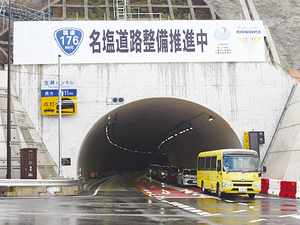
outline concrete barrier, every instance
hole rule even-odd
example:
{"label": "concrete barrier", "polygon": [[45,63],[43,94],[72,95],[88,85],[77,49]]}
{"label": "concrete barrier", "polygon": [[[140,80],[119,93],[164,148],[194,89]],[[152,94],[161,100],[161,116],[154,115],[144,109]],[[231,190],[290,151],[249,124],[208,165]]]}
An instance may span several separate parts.
{"label": "concrete barrier", "polygon": [[280,182],[281,182],[280,180],[270,179],[269,180],[269,185],[268,194],[272,195],[276,195],[279,196],[280,188]]}
{"label": "concrete barrier", "polygon": [[294,197],[299,198],[300,198],[300,182],[297,182],[296,187],[296,196]]}
{"label": "concrete barrier", "polygon": [[297,186],[297,182],[287,181],[281,181],[280,184],[280,190],[279,194],[280,196],[289,197],[295,198],[296,196]]}
{"label": "concrete barrier", "polygon": [[273,179],[268,179],[262,178],[261,181],[261,193],[262,193],[279,196],[295,198],[300,198],[300,182],[290,181],[284,181]]}
{"label": "concrete barrier", "polygon": [[269,186],[269,179],[262,178],[261,181],[261,193],[263,193],[268,194]]}

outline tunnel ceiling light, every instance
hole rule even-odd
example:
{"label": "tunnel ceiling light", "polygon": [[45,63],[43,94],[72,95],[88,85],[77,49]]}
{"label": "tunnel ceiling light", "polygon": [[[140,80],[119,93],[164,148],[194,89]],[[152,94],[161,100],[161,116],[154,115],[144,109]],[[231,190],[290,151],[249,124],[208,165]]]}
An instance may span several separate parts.
{"label": "tunnel ceiling light", "polygon": [[[186,128],[180,131],[179,134],[175,133],[175,134],[170,136],[166,139],[161,142],[158,146],[158,148],[161,152],[162,151],[161,148],[161,146],[172,139],[176,137],[178,137],[178,135],[181,135],[194,129],[192,125],[190,128]],[[161,153],[165,155],[167,154],[163,153]]]}
{"label": "tunnel ceiling light", "polygon": [[[109,134],[109,125],[110,125],[108,122],[108,126],[107,124],[105,131],[106,131],[106,135],[105,133],[107,139],[110,144],[124,151],[135,153],[142,154],[156,154],[154,151],[154,153],[150,152],[141,151],[129,149],[125,147],[119,145],[115,143],[110,139]],[[157,153],[158,155],[162,155],[164,156],[167,154],[163,153]]]}
{"label": "tunnel ceiling light", "polygon": [[214,117],[212,116],[210,116],[208,120],[210,122],[214,120]]}

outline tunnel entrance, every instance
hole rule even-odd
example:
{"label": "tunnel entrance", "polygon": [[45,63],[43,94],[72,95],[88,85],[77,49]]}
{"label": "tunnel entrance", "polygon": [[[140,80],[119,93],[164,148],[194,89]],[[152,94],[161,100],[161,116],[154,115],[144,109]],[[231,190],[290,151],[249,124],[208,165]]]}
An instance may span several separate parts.
{"label": "tunnel entrance", "polygon": [[202,151],[224,148],[241,148],[241,144],[235,133],[225,120],[217,114],[205,107],[195,103],[181,99],[169,98],[151,98],[136,101],[121,106],[113,110],[99,120],[95,124],[86,137],[81,147],[79,155],[78,166],[82,169],[81,175],[88,179],[89,172],[94,171],[116,171],[139,170],[148,168],[149,164],[153,163],[174,165],[182,167],[196,168],[197,159],[197,155]]}

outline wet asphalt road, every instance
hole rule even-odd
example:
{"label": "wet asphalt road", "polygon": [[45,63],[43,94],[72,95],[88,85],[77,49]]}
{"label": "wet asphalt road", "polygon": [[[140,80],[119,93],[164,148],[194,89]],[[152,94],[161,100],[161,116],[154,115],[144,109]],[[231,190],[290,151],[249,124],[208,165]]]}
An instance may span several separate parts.
{"label": "wet asphalt road", "polygon": [[[23,225],[32,224],[39,224],[43,225],[54,224],[88,224],[123,225],[158,224],[162,225],[167,224],[256,224],[300,224],[300,200],[267,195],[259,195],[253,200],[243,196],[227,197],[223,199],[217,198],[214,194],[204,195],[200,193],[194,197],[186,198],[176,198],[171,196],[162,198],[160,197],[153,198],[146,195],[136,188],[135,181],[140,174],[136,173],[129,173],[115,176],[110,179],[100,180],[94,180],[87,188],[88,190],[82,196],[62,197],[50,197],[45,196],[36,198],[0,198],[0,224],[8,225],[13,224]],[[189,188],[183,188],[185,191]]]}

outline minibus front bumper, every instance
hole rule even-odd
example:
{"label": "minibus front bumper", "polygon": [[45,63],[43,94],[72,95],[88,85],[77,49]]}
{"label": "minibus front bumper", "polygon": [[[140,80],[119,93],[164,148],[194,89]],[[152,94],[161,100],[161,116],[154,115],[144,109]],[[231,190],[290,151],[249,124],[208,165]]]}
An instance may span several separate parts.
{"label": "minibus front bumper", "polygon": [[220,188],[223,193],[238,193],[253,194],[260,193],[261,189],[261,183],[259,182],[235,182],[229,183],[223,182]]}

